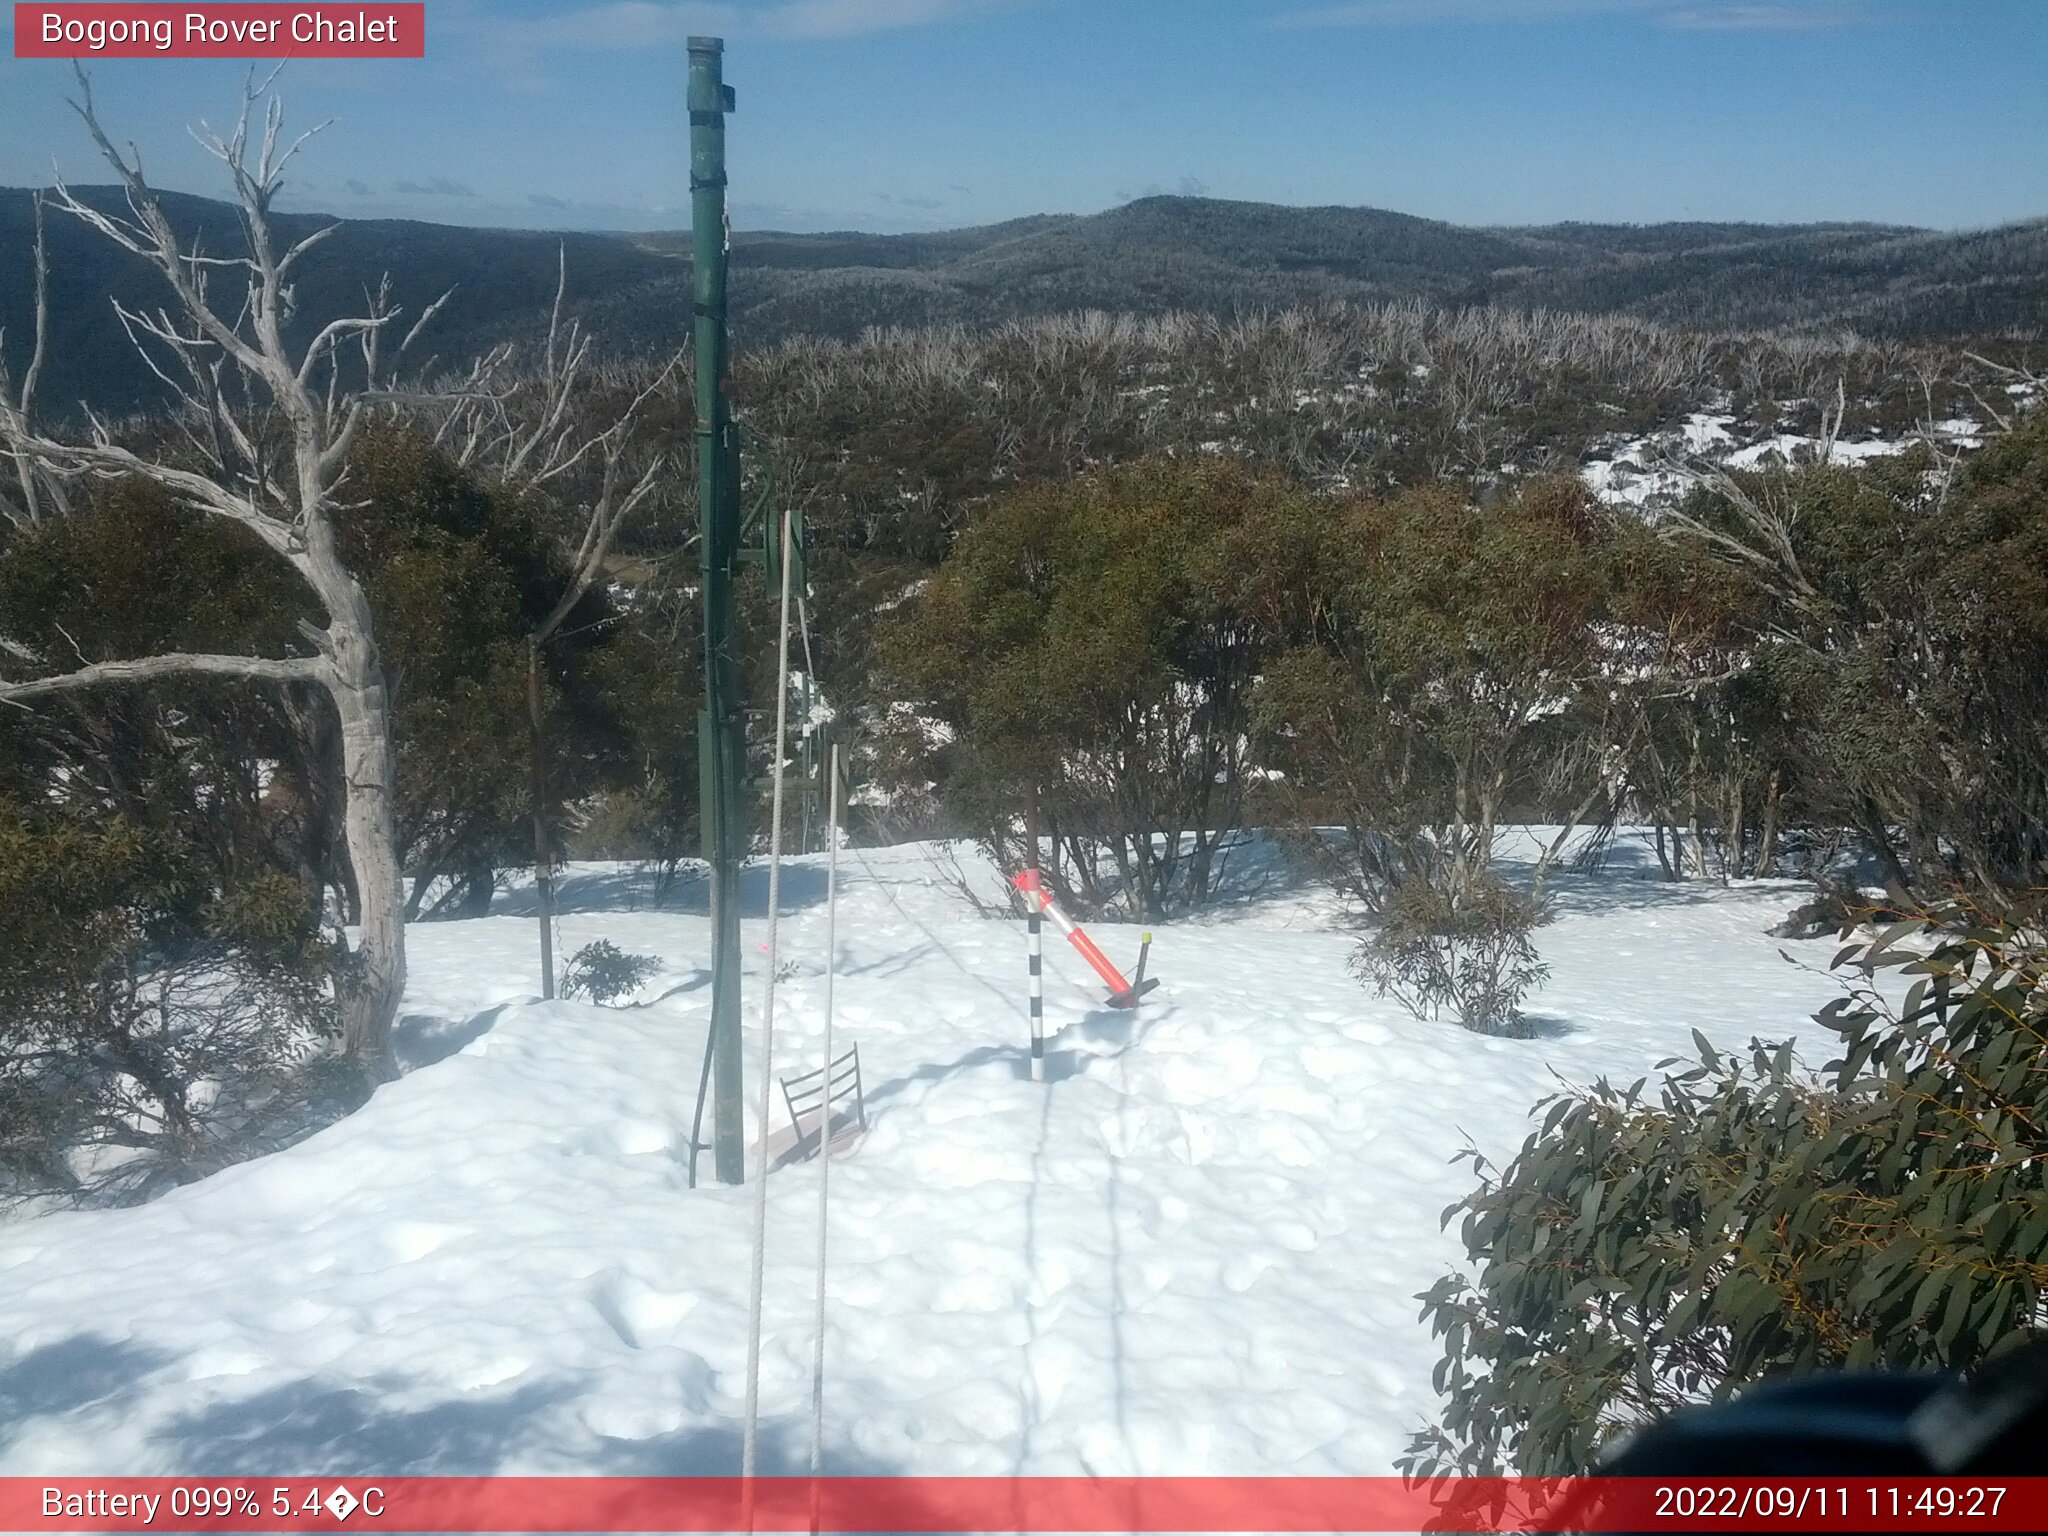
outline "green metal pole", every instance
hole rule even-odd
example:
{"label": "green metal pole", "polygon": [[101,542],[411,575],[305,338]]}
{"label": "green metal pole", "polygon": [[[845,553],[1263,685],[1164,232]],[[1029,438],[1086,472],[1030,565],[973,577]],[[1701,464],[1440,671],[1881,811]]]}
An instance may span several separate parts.
{"label": "green metal pole", "polygon": [[699,723],[701,848],[710,868],[710,912],[713,931],[711,1027],[714,1166],[720,1182],[739,1185],[744,1179],[740,1005],[739,873],[746,837],[740,793],[744,754],[744,731],[737,660],[733,652],[733,580],[740,539],[736,448],[730,413],[726,297],[727,259],[725,115],[735,108],[734,95],[722,80],[722,39],[694,37],[688,41],[693,249],[693,316],[702,588],[705,638],[705,700]]}

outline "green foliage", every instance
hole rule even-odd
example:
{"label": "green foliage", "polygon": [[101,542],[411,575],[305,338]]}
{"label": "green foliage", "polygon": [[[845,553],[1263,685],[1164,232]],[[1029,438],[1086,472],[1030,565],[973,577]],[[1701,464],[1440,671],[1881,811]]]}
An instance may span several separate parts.
{"label": "green foliage", "polygon": [[1448,1276],[1425,1296],[1424,1314],[1447,1348],[1436,1379],[1450,1402],[1442,1425],[1413,1442],[1408,1463],[1421,1471],[1583,1473],[1610,1435],[1685,1401],[1720,1398],[1767,1374],[1838,1366],[1967,1369],[2048,1325],[2048,1194],[2039,1172],[2048,1153],[2048,946],[2037,907],[1996,920],[1956,907],[1898,923],[1842,952],[1856,979],[1819,1017],[1842,1038],[1843,1052],[1814,1080],[1787,1046],[1755,1042],[1745,1057],[1719,1054],[1702,1037],[1698,1065],[1665,1079],[1655,1094],[1605,1083],[1547,1100],[1541,1125],[1505,1171],[1487,1170],[1480,1188],[1453,1210],[1478,1274]]}
{"label": "green foliage", "polygon": [[1616,690],[1593,749],[1614,750],[1626,761],[1626,796],[1635,815],[1656,827],[1655,845],[1667,872],[1674,878],[1772,874],[1794,806],[1787,763],[1793,735],[1799,727],[1768,668],[1776,647],[1767,638],[1770,601],[1750,572],[1718,559],[1694,541],[1665,537],[1649,527],[1623,527],[1616,551],[1615,619],[1625,640],[1615,651],[1616,667],[1633,672],[1639,686]]}
{"label": "green foliage", "polygon": [[1879,859],[1895,900],[1934,901],[1959,885],[1981,894],[2023,892],[2048,880],[2048,638],[2048,415],[2034,414],[1950,475],[1918,453],[1860,468],[1822,467],[1748,478],[1732,496],[1703,493],[1686,509],[1697,530],[1695,564],[1736,572],[1746,589],[1733,652],[1748,660],[1738,687],[1717,693],[1738,713],[1725,726],[1765,748],[1783,783],[1790,813],[1811,826],[1850,829]]}
{"label": "green foliage", "polygon": [[[315,802],[307,722],[321,717],[310,688],[258,688],[228,679],[190,678],[139,689],[100,689],[0,715],[0,799],[48,805],[57,816],[85,823],[113,817],[161,838],[218,890],[280,870],[300,880],[300,926],[316,927],[321,893],[336,877],[331,831]],[[97,486],[93,500],[0,548],[0,638],[16,650],[65,665],[178,651],[260,655],[304,654],[294,621],[307,613],[304,595],[246,533],[222,521],[201,519],[142,481]]]}
{"label": "green foliage", "polygon": [[[581,858],[650,859],[670,871],[697,848],[699,782],[696,756],[700,661],[695,627],[672,631],[644,612],[633,611],[582,659],[580,685],[587,695],[584,713],[607,721],[604,731],[584,727],[581,744],[592,753],[572,820],[572,853]],[[604,805],[613,813],[593,834],[589,812]]]}
{"label": "green foliage", "polygon": [[96,487],[89,508],[12,539],[0,554],[0,609],[8,638],[39,653],[74,661],[81,647],[91,660],[144,656],[166,650],[221,651],[254,646],[262,654],[289,654],[298,640],[292,621],[303,609],[295,582],[244,529],[182,509],[164,490],[137,478]]}
{"label": "green foliage", "polygon": [[[1452,486],[1434,486],[1387,499],[1362,498],[1299,507],[1292,523],[1269,521],[1240,563],[1250,611],[1266,631],[1289,641],[1262,678],[1255,719],[1266,760],[1284,773],[1286,811],[1298,825],[1342,828],[1330,870],[1340,886],[1376,909],[1410,880],[1459,906],[1478,897],[1490,862],[1494,829],[1504,808],[1572,787],[1576,742],[1599,727],[1614,694],[1605,628],[1611,616],[1621,525],[1572,481],[1536,481],[1484,507]],[[1334,852],[1320,836],[1305,845],[1321,858]]]}
{"label": "green foliage", "polygon": [[1413,877],[1396,887],[1383,912],[1381,928],[1354,952],[1352,968],[1383,997],[1392,996],[1418,1018],[1435,1019],[1447,1005],[1465,1028],[1481,1034],[1522,1038],[1532,1033],[1519,1007],[1524,996],[1547,978],[1548,968],[1540,961],[1530,935],[1542,916],[1540,906],[1491,876],[1470,896],[1458,901],[1425,880]]}
{"label": "green foliage", "polygon": [[[341,526],[346,558],[362,573],[395,703],[401,856],[419,897],[452,890],[451,911],[488,895],[494,867],[531,861],[526,638],[568,579],[547,526],[553,507],[478,480],[414,435],[388,428],[364,431],[351,458],[351,507]],[[0,720],[0,772],[12,756],[26,785],[57,772],[82,800],[110,798],[139,825],[178,825],[202,845],[223,889],[279,868],[302,880],[310,915],[330,891],[352,900],[338,844],[340,789],[332,771],[334,720],[318,690],[203,679],[92,693]],[[277,656],[306,650],[296,624],[317,619],[306,593],[238,528],[183,511],[143,481],[103,486],[86,505],[0,547],[0,628],[9,642],[57,662],[143,656],[166,649]],[[671,727],[687,713],[690,634],[636,621],[600,590],[589,594],[542,656],[541,694],[552,741],[543,789],[558,804],[611,787],[694,783],[693,733]],[[651,852],[671,851],[678,808],[664,800],[650,830]]]}
{"label": "green foliage", "polygon": [[97,1204],[140,1199],[296,1137],[339,1109],[319,1069],[323,1040],[335,1032],[327,952],[305,932],[303,894],[289,878],[258,879],[216,897],[173,839],[117,821],[88,825],[45,818],[33,823],[0,804],[0,909],[10,914],[10,943],[0,955],[0,1202],[30,1198]]}
{"label": "green foliage", "polygon": [[[531,790],[526,741],[526,619],[542,605],[547,584],[560,581],[528,505],[488,487],[409,434],[385,431],[365,435],[352,457],[361,503],[346,524],[350,560],[364,576],[393,693],[399,772],[401,858],[416,877],[414,915],[425,915],[418,898],[443,874],[460,876],[531,858],[531,836],[523,827]],[[473,898],[490,883],[479,875],[462,889]],[[548,702],[555,702],[557,678],[548,676]]]}
{"label": "green foliage", "polygon": [[1251,690],[1263,653],[1237,599],[1240,547],[1262,523],[1302,497],[1284,484],[1215,462],[1153,461],[1061,484],[1020,488],[995,502],[886,633],[884,655],[892,684],[946,730],[947,743],[914,757],[942,782],[942,798],[1009,866],[1021,862],[1020,823],[1033,789],[1055,879],[1088,911],[1117,902],[1146,917],[1202,906],[1214,893],[1244,803]]}
{"label": "green foliage", "polygon": [[[33,709],[0,710],[0,852],[0,908],[21,937],[0,963],[0,1140],[13,1190],[81,1200],[130,1199],[274,1144],[338,1109],[324,1072],[333,987],[354,892],[340,838],[335,719],[317,687],[197,678],[57,695]],[[526,637],[566,580],[546,523],[556,508],[479,482],[415,437],[385,428],[358,439],[342,536],[364,579],[395,700],[402,844],[420,915],[487,902],[498,866],[531,859]],[[299,622],[318,619],[305,592],[239,529],[184,512],[142,481],[91,485],[67,514],[0,542],[0,638],[18,671],[179,650],[277,656],[304,652]],[[644,798],[641,853],[680,851],[679,783],[694,791],[687,631],[619,609],[602,590],[586,599],[542,658],[541,701],[557,737],[543,792],[563,801],[613,791]]]}
{"label": "green foliage", "polygon": [[583,997],[600,1006],[609,1006],[634,993],[660,968],[656,957],[622,952],[610,940],[600,939],[583,946],[572,955],[562,970],[559,991],[564,1000]]}
{"label": "green foliage", "polygon": [[[561,595],[569,576],[550,523],[561,513],[543,498],[487,483],[450,462],[415,434],[383,431],[365,434],[351,460],[361,501],[347,527],[354,557],[363,570],[395,696],[403,856],[415,880],[415,914],[472,913],[488,896],[495,867],[531,862],[534,776],[528,710],[529,636]],[[587,593],[537,660],[546,738],[540,780],[551,829],[561,826],[560,806],[620,791],[644,799],[646,812],[632,855],[677,857],[688,818],[677,785],[695,792],[691,632],[678,634],[617,603],[602,586]],[[451,882],[439,909],[424,904],[443,876]]]}
{"label": "green foliage", "polygon": [[136,944],[170,945],[192,936],[205,889],[170,841],[118,820],[94,825],[66,822],[32,828],[11,804],[0,822],[0,909],[9,913],[10,943],[0,947],[0,985],[13,994],[34,986],[53,955],[66,957],[62,968],[77,976],[91,976],[108,953]]}

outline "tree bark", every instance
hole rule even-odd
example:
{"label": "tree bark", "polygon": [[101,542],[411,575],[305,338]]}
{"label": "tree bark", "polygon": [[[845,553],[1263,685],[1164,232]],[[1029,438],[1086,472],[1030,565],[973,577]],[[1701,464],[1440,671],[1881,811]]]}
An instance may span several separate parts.
{"label": "tree bark", "polygon": [[1867,795],[1860,798],[1861,830],[1870,850],[1878,860],[1884,886],[1894,906],[1902,910],[1912,910],[1916,905],[1912,882],[1892,841],[1886,821],[1876,804]]}
{"label": "tree bark", "polygon": [[339,613],[332,629],[334,674],[330,686],[340,724],[344,782],[344,834],[360,900],[359,936],[343,998],[343,1048],[372,1084],[390,1081],[398,1075],[390,1038],[406,979],[403,882],[396,851],[395,760],[389,696],[381,664],[367,626],[346,624]]}
{"label": "tree bark", "polygon": [[1775,875],[1781,788],[1781,770],[1773,769],[1768,780],[1758,852],[1753,872],[1758,877],[1767,878]]}

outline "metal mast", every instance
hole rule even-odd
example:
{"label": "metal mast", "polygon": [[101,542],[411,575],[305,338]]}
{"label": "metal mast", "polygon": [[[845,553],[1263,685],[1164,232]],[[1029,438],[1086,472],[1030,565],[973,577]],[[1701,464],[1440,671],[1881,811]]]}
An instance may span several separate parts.
{"label": "metal mast", "polygon": [[710,910],[713,938],[710,1042],[716,1176],[727,1185],[743,1182],[739,871],[748,838],[743,816],[744,725],[738,664],[733,651],[733,584],[740,543],[738,457],[730,410],[726,299],[728,234],[726,216],[725,115],[735,109],[735,95],[722,81],[722,39],[694,37],[688,41],[693,249],[693,311],[705,694],[699,724],[701,845],[710,870]]}

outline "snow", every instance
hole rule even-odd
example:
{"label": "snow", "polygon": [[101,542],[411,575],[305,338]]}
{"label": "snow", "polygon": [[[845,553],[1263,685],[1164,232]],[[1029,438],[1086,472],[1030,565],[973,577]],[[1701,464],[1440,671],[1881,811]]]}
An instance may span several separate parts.
{"label": "snow", "polygon": [[[1706,463],[1733,470],[1754,470],[1816,462],[1825,448],[1830,462],[1853,465],[1904,452],[1920,438],[1837,440],[1830,444],[1817,437],[1779,432],[1744,441],[1731,430],[1737,423],[1733,415],[1693,412],[1675,424],[1640,437],[1613,437],[1601,444],[1601,456],[1588,458],[1579,468],[1584,481],[1598,496],[1645,511],[1675,506],[1700,479],[1695,463]],[[1970,418],[1956,417],[1933,423],[1928,433],[1946,449],[1971,449],[1982,445],[1982,427]]]}
{"label": "snow", "polygon": [[1679,501],[1696,479],[1688,470],[1651,469],[1634,459],[1622,457],[1613,460],[1592,460],[1582,466],[1582,475],[1588,487],[1600,496],[1639,508],[1668,505]]}
{"label": "snow", "polygon": [[[1469,1138],[1496,1160],[1512,1153],[1557,1080],[1634,1079],[1702,1033],[1722,1045],[1811,1033],[1833,940],[1788,944],[1764,933],[1802,894],[1790,882],[1666,883],[1640,841],[1624,841],[1603,874],[1561,876],[1540,947],[1553,972],[1531,1041],[1484,1039],[1374,1000],[1345,969],[1354,937],[1330,898],[1296,884],[1267,849],[1241,861],[1242,895],[1198,922],[1156,925],[1151,970],[1164,984],[1135,1014],[1107,1010],[1075,955],[1048,945],[1051,1084],[1027,1081],[1022,934],[1013,922],[981,918],[948,877],[962,867],[986,894],[998,879],[968,851],[923,844],[843,855],[837,1035],[860,1044],[872,1129],[833,1168],[827,1436],[835,1472],[1381,1473],[1437,1407],[1416,1295],[1464,1256],[1438,1217],[1473,1181],[1450,1157]],[[563,887],[562,953],[600,936],[664,962],[635,1007],[533,1001],[531,891],[505,891],[488,918],[415,926],[402,1041],[414,1068],[358,1113],[295,1147],[128,1210],[38,1215],[0,1226],[0,1474],[734,1471],[744,1375],[749,1190],[686,1185],[686,1150],[708,1005],[703,884],[685,884],[660,908],[631,869],[579,865]],[[763,1391],[766,1469],[802,1465],[808,1416],[815,1169],[794,1166],[771,1175]],[[823,857],[786,867],[776,1065],[791,1073],[815,1064],[823,1019]],[[765,872],[747,875],[748,1050],[757,1045]],[[1136,954],[1133,929],[1101,924],[1095,936],[1119,962]]]}
{"label": "snow", "polygon": [[[1724,456],[1724,462],[1734,468],[1753,469],[1776,463],[1790,465],[1818,458],[1823,445],[1820,439],[1794,434],[1780,433]],[[1910,443],[1873,440],[1836,441],[1829,446],[1828,458],[1834,463],[1855,464],[1905,451]]]}
{"label": "snow", "polygon": [[1732,445],[1735,440],[1728,429],[1733,421],[1732,417],[1693,413],[1686,418],[1681,428],[1681,435],[1686,451],[1695,454],[1703,454]]}

